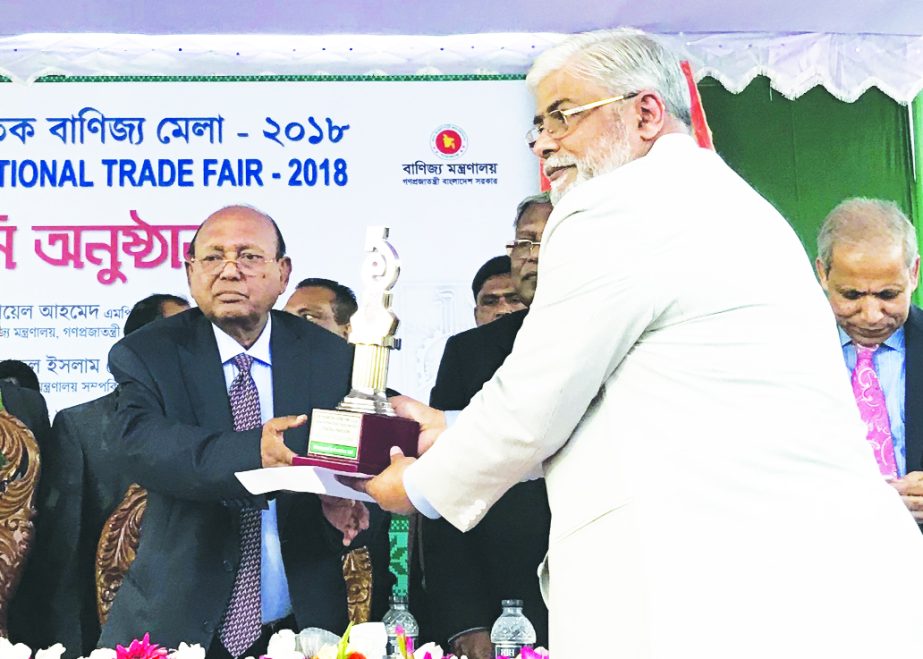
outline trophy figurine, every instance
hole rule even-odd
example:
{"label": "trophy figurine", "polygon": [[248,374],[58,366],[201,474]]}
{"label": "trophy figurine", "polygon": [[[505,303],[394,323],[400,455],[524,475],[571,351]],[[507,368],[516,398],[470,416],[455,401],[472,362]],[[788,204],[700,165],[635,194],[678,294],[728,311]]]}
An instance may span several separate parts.
{"label": "trophy figurine", "polygon": [[390,465],[390,448],[398,445],[407,456],[416,457],[419,425],[414,421],[397,417],[387,398],[386,387],[390,350],[400,348],[400,340],[394,337],[399,322],[391,307],[392,296],[390,292],[401,272],[398,254],[387,240],[390,231],[386,226],[368,227],[365,242],[366,255],[362,268],[362,287],[358,311],[352,316],[349,340],[355,347],[350,394],[333,410],[313,410],[307,456],[294,458],[294,464],[325,467],[337,471],[373,475],[378,474]]}

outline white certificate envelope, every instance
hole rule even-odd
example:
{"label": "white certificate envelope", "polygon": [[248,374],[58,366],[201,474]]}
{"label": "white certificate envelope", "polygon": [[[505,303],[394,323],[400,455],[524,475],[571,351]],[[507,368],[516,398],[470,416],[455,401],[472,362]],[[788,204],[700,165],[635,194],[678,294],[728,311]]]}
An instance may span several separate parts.
{"label": "white certificate envelope", "polygon": [[277,491],[286,491],[307,493],[324,494],[336,497],[369,502],[375,502],[370,496],[342,484],[334,478],[337,474],[355,478],[372,478],[369,475],[345,471],[338,471],[322,467],[304,465],[266,468],[239,472],[235,474],[244,487],[252,494],[259,495]]}

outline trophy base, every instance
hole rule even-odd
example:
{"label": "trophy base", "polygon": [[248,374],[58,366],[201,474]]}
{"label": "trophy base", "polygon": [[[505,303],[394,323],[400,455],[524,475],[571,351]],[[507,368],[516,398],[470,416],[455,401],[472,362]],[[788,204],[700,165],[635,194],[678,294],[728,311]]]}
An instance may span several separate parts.
{"label": "trophy base", "polygon": [[307,456],[295,456],[292,464],[322,467],[336,471],[373,475],[379,474],[390,465],[390,448],[397,445],[408,457],[417,457],[418,438],[420,430],[417,422],[399,417],[337,410],[313,410]]}

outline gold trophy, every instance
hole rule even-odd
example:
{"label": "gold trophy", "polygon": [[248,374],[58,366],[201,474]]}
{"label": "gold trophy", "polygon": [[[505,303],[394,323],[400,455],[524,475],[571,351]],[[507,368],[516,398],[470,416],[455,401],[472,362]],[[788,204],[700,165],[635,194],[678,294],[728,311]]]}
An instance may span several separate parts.
{"label": "gold trophy", "polygon": [[362,268],[362,288],[358,310],[352,317],[349,341],[355,348],[350,394],[333,410],[313,409],[307,456],[295,456],[293,464],[325,467],[336,471],[375,475],[390,465],[390,447],[399,446],[405,455],[416,457],[419,426],[416,422],[397,417],[387,398],[386,389],[390,350],[400,348],[400,340],[394,337],[399,321],[391,308],[392,296],[390,292],[400,273],[400,261],[397,253],[388,241],[389,227],[368,227],[365,242],[366,255]]}

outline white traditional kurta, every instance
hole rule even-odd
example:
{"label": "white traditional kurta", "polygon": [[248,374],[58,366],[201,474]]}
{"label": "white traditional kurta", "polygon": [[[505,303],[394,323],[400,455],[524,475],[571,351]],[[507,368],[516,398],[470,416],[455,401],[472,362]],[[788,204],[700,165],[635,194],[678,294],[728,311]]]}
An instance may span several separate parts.
{"label": "white traditional kurta", "polygon": [[540,461],[544,464],[553,518],[547,568],[554,659],[612,658],[785,658],[921,656],[923,639],[917,631],[923,575],[909,567],[923,559],[923,538],[894,490],[878,475],[844,370],[835,322],[803,249],[785,220],[712,152],[700,149],[686,136],[661,137],[647,156],[572,189],[558,204],[544,232],[537,295],[508,360],[412,471],[421,494],[456,527],[469,530],[499,496]]}

